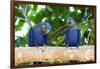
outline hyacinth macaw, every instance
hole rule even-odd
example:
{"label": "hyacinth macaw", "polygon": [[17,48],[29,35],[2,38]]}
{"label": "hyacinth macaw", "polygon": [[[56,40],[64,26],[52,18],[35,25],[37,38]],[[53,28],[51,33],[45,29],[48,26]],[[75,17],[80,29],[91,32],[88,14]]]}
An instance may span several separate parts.
{"label": "hyacinth macaw", "polygon": [[68,16],[66,22],[66,24],[69,24],[69,26],[67,30],[65,32],[65,42],[67,47],[76,47],[80,46],[81,40],[81,35],[80,31],[77,26],[75,21],[72,17]]}
{"label": "hyacinth macaw", "polygon": [[36,28],[32,28],[32,26],[29,31],[29,38],[28,36],[29,47],[40,46],[48,45],[48,33],[50,32],[51,28],[51,27],[50,23],[45,22],[41,22],[34,27]]}

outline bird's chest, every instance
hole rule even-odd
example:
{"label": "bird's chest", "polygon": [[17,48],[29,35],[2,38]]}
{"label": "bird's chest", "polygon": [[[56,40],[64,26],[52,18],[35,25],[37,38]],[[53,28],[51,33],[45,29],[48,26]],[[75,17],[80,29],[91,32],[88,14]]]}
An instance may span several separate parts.
{"label": "bird's chest", "polygon": [[69,40],[72,41],[77,41],[77,40],[78,36],[77,38],[78,33],[77,35],[77,30],[75,29],[70,29],[69,32]]}
{"label": "bird's chest", "polygon": [[34,36],[35,40],[39,41],[43,40],[43,33],[39,30],[35,30],[34,32]]}

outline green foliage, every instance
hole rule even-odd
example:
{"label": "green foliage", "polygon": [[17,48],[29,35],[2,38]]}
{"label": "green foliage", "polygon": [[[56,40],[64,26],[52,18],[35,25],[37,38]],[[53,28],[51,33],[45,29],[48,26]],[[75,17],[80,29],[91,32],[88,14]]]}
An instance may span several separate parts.
{"label": "green foliage", "polygon": [[[15,7],[15,33],[19,31],[22,31],[22,26],[23,28],[25,23],[26,23],[25,19],[26,20],[22,13],[21,12],[20,8],[21,10],[21,8],[26,10],[27,12],[26,14],[32,24],[32,25],[34,29],[34,26],[38,24],[38,23],[42,21],[46,21],[50,23],[52,25],[52,29],[48,35],[49,39],[49,45],[52,46],[65,46],[64,37],[65,37],[64,34],[65,31],[68,27],[68,25],[66,25],[66,20],[67,16],[72,16],[70,17],[74,18],[77,23],[78,27],[81,31],[81,35],[82,39],[81,43],[82,45],[87,44],[89,45],[94,44],[95,40],[94,35],[95,30],[94,29],[94,17],[93,19],[94,12],[94,8],[88,7],[88,11],[87,14],[88,14],[86,18],[86,20],[83,24],[82,20],[84,13],[86,7],[79,7],[77,6],[73,7],[74,9],[73,13],[69,8],[69,6],[55,6],[45,5],[41,5],[25,4],[16,4]],[[28,46],[28,35],[29,27],[25,27],[27,28],[26,32],[28,33],[26,33],[23,32],[19,34],[24,34],[23,38],[22,36],[19,37],[21,37],[20,39],[20,44],[18,45],[23,46],[22,47]],[[15,40],[15,46],[17,46],[18,44],[18,39],[17,36],[20,36],[15,34],[16,39]],[[89,30],[90,30],[92,31],[90,32],[85,32]],[[86,41],[85,42],[85,37],[88,40]],[[80,13],[77,12],[80,11]]]}

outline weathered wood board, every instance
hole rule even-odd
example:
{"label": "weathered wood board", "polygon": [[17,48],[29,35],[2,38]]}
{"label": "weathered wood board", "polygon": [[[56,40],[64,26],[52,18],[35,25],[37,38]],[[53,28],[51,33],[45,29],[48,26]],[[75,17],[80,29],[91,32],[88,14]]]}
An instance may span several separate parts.
{"label": "weathered wood board", "polygon": [[41,61],[46,62],[53,61],[51,62],[56,61],[60,61],[61,64],[63,62],[61,61],[67,60],[71,60],[71,61],[75,60],[84,62],[88,61],[92,61],[90,60],[94,61],[95,59],[94,53],[95,55],[94,50],[94,46],[82,46],[78,48],[74,47],[68,47],[70,48],[62,47],[52,47],[48,46],[50,47],[46,46],[42,46],[44,47],[27,47],[15,48],[15,65],[17,65],[21,63],[30,62]]}

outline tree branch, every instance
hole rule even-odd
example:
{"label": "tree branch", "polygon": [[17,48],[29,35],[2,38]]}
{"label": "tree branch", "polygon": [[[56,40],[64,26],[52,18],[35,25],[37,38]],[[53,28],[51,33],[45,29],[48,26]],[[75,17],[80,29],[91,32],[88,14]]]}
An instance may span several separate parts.
{"label": "tree branch", "polygon": [[21,17],[15,16],[15,19],[19,19],[18,18],[24,21],[25,21],[25,19]]}
{"label": "tree branch", "polygon": [[30,62],[34,62],[38,61],[45,62],[51,62],[52,60],[52,62],[56,61],[60,61],[61,64],[62,62],[67,60],[68,61],[74,61],[74,60],[82,62],[93,61],[95,60],[94,51],[94,46],[82,46],[78,48],[74,47],[76,48],[68,47],[70,48],[62,47],[50,47],[46,46],[48,47],[35,47],[21,48],[15,48],[15,65],[17,65],[21,63]]}
{"label": "tree branch", "polygon": [[27,9],[21,7],[20,12],[21,10],[21,12],[25,18],[26,23],[31,27],[32,27],[31,21],[30,20],[28,16],[27,15]]}

